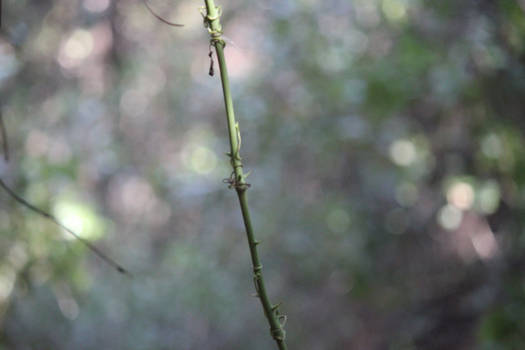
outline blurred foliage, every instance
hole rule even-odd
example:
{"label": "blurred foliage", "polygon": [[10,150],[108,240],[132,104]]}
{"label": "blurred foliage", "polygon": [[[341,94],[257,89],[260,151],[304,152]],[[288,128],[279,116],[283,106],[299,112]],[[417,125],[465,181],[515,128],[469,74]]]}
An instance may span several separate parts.
{"label": "blurred foliage", "polygon": [[[248,2],[224,0],[224,26],[237,113],[243,133],[243,154],[247,169],[252,171],[249,195],[272,299],[283,300],[291,349],[525,349],[525,230],[525,117],[525,2],[508,0],[429,1],[421,0],[317,0]],[[219,79],[208,77],[208,39],[195,1],[150,1],[155,9],[170,20],[186,23],[183,29],[170,28],[153,18],[139,1],[89,0],[5,1],[0,42],[0,101],[11,144],[12,161],[0,165],[1,176],[28,200],[57,215],[65,223],[79,231],[136,274],[132,280],[121,277],[52,224],[19,206],[4,193],[0,198],[0,349],[246,349],[272,349],[260,308],[252,293],[249,257],[235,197],[220,180],[228,176],[226,128]]]}

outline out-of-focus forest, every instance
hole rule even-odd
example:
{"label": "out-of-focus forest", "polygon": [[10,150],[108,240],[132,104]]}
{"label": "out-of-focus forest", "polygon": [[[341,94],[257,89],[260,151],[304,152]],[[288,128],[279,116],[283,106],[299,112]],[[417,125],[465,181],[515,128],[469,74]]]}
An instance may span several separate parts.
{"label": "out-of-focus forest", "polygon": [[[290,349],[525,349],[525,0],[346,0],[254,1],[220,0],[236,113],[240,123],[245,169],[251,171],[248,195],[270,294],[288,316],[287,337]],[[133,272],[133,279],[119,274],[57,226],[0,192],[0,349],[272,349],[274,345],[254,291],[248,250],[236,196],[222,181],[230,174],[223,98],[218,77],[209,78],[208,35],[198,9],[202,2],[151,0],[150,5],[167,19],[186,25],[175,29],[155,19],[140,1],[92,0],[4,0],[0,50],[0,101],[9,140],[10,161],[0,163],[1,178],[27,200],[52,214]]]}

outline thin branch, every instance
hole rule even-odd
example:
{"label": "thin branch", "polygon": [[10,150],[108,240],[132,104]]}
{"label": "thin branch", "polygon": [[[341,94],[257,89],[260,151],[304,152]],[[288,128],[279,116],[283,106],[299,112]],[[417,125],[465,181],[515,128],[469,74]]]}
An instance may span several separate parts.
{"label": "thin branch", "polygon": [[[280,303],[275,305],[271,303],[267,292],[263,275],[263,268],[258,253],[257,247],[260,242],[256,240],[250,216],[247,200],[246,193],[250,186],[246,179],[250,172],[244,174],[242,160],[240,155],[241,139],[239,124],[235,121],[233,102],[230,87],[226,62],[224,52],[225,43],[222,36],[222,27],[220,22],[221,10],[215,5],[214,0],[205,0],[205,9],[202,13],[205,24],[210,34],[210,45],[215,47],[223,90],[230,144],[230,151],[229,155],[232,168],[232,175],[224,181],[229,184],[229,188],[234,188],[237,193],[243,219],[252,262],[253,280],[255,285],[256,295],[259,299],[270,327],[270,333],[280,350],[287,350],[284,326],[286,316],[280,313]],[[209,58],[212,59],[212,53]]]}
{"label": "thin branch", "polygon": [[2,111],[0,111],[0,132],[2,139],[2,145],[4,157],[5,161],[8,162],[9,160],[9,146],[8,142],[7,133],[3,118]]}
{"label": "thin branch", "polygon": [[148,1],[146,0],[142,0],[144,4],[148,10],[155,18],[164,23],[171,26],[176,27],[181,27],[185,26],[183,24],[179,24],[172,22],[169,21],[165,19],[153,11],[153,10],[148,3]]}
{"label": "thin branch", "polygon": [[127,270],[115,261],[106,255],[95,246],[87,240],[83,238],[73,231],[64,225],[54,216],[46,212],[31,204],[17,194],[10,188],[9,188],[0,177],[0,186],[14,199],[19,203],[34,212],[47,219],[51,221],[77,239],[96,255],[109,265],[116,269],[119,272],[126,275],[131,276],[128,270]]}

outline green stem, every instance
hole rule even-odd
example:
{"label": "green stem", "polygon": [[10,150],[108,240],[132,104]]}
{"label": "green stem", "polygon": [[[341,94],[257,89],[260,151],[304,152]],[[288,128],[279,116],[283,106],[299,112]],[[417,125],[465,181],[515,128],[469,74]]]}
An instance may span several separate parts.
{"label": "green stem", "polygon": [[281,323],[285,317],[279,313],[279,305],[272,305],[267,293],[262,272],[262,265],[259,259],[257,248],[258,242],[255,238],[249,212],[246,195],[247,190],[250,186],[246,181],[247,174],[243,173],[242,163],[240,155],[240,149],[241,143],[239,127],[235,119],[233,104],[230,88],[227,67],[224,55],[224,51],[225,43],[222,38],[222,29],[220,21],[220,9],[215,5],[213,0],[205,0],[206,12],[203,13],[205,24],[209,30],[211,38],[211,43],[215,48],[218,60],[225,104],[231,152],[229,154],[233,170],[232,175],[228,182],[231,188],[235,188],[238,196],[243,218],[252,261],[254,282],[257,295],[260,300],[270,327],[270,331],[280,350],[286,350],[285,337],[285,332]]}

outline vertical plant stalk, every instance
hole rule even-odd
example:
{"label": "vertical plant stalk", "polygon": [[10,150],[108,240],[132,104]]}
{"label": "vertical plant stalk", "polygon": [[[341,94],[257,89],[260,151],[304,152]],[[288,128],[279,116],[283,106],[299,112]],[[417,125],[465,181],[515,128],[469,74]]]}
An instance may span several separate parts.
{"label": "vertical plant stalk", "polygon": [[253,277],[257,296],[260,300],[270,327],[270,331],[280,350],[286,350],[285,333],[283,327],[286,317],[280,314],[279,305],[272,305],[267,294],[262,271],[262,265],[259,259],[257,248],[258,242],[255,238],[249,212],[246,195],[247,190],[250,186],[246,181],[247,174],[243,173],[243,167],[240,155],[241,138],[238,124],[235,119],[232,99],[229,82],[227,67],[224,55],[225,42],[222,38],[222,27],[220,21],[221,9],[214,4],[214,0],[205,0],[205,7],[202,8],[202,14],[204,18],[204,24],[208,29],[211,37],[210,45],[214,46],[218,60],[225,104],[230,145],[231,150],[228,154],[233,170],[230,178],[225,180],[229,187],[235,189],[237,193],[244,222],[253,268]]}

